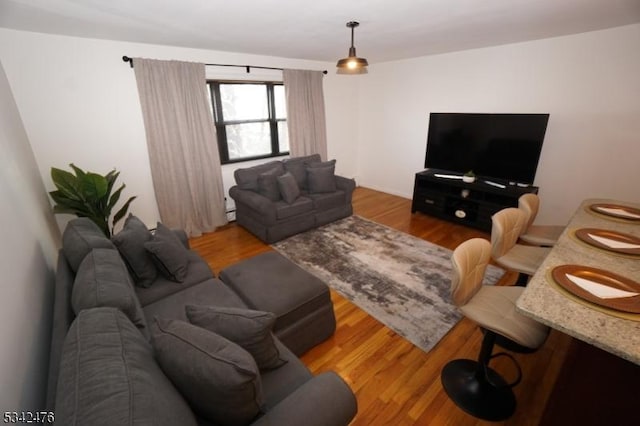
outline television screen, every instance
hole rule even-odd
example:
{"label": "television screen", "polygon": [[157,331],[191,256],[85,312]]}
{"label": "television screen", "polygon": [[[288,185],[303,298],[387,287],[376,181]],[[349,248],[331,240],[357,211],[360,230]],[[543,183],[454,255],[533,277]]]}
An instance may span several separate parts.
{"label": "television screen", "polygon": [[479,176],[531,184],[534,180],[546,130],[549,114],[505,114],[483,113],[431,113],[428,132],[425,167],[461,173],[471,170]]}

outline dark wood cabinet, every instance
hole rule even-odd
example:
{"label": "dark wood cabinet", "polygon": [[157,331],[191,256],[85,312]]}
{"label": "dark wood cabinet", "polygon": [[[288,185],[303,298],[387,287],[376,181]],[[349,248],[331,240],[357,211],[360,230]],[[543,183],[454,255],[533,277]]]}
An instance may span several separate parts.
{"label": "dark wood cabinet", "polygon": [[459,179],[452,179],[438,176],[454,173],[442,170],[429,169],[415,174],[415,178],[412,207],[412,213],[421,212],[443,219],[463,224],[489,232],[491,231],[491,216],[502,209],[509,207],[517,207],[519,197],[524,193],[538,193],[538,187],[532,186],[522,186],[496,179],[477,178],[474,183],[466,183]]}

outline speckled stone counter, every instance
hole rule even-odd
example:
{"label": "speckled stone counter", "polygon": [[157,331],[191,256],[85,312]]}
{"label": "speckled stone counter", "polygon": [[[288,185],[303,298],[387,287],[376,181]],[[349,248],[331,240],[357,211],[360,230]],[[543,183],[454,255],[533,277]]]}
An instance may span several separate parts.
{"label": "speckled stone counter", "polygon": [[576,239],[573,233],[579,228],[597,228],[615,231],[640,237],[640,221],[626,221],[601,215],[590,211],[589,206],[595,203],[606,203],[623,205],[640,209],[640,204],[613,200],[591,199],[584,201],[575,213],[564,232],[537,272],[531,279],[516,305],[520,312],[565,333],[640,365],[640,321],[615,317],[574,300],[550,283],[550,271],[556,266],[570,264],[589,266],[613,272],[636,282],[640,282],[640,257],[623,256],[592,247]]}

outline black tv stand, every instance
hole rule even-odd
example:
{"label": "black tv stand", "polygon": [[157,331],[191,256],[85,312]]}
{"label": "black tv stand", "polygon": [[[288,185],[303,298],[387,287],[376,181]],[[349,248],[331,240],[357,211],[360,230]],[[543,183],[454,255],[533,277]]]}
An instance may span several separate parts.
{"label": "black tv stand", "polygon": [[479,177],[472,183],[465,183],[461,179],[441,177],[435,175],[449,175],[460,176],[459,173],[444,170],[428,169],[416,174],[413,194],[412,213],[419,211],[439,218],[473,227],[487,232],[491,231],[491,216],[506,207],[517,207],[519,197],[526,193],[537,193],[539,188],[531,185],[525,186],[496,179]]}

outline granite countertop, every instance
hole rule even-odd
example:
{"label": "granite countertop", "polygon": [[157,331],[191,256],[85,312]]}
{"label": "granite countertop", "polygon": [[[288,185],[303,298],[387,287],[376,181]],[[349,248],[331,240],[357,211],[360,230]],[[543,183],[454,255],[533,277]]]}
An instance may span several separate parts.
{"label": "granite countertop", "polygon": [[[632,257],[617,254],[593,247],[580,241],[573,235],[576,230],[582,228],[596,228],[620,232],[640,238],[640,221],[628,221],[607,217],[591,211],[588,207],[595,203],[617,204],[640,209],[640,204],[606,199],[590,199],[584,201],[576,211],[559,240],[533,277],[516,303],[517,309],[522,313],[565,333],[640,365],[640,321],[613,316],[571,299],[550,283],[550,271],[556,266],[570,264],[589,266],[612,272],[640,283],[640,256]],[[635,317],[640,319],[640,313]]]}

